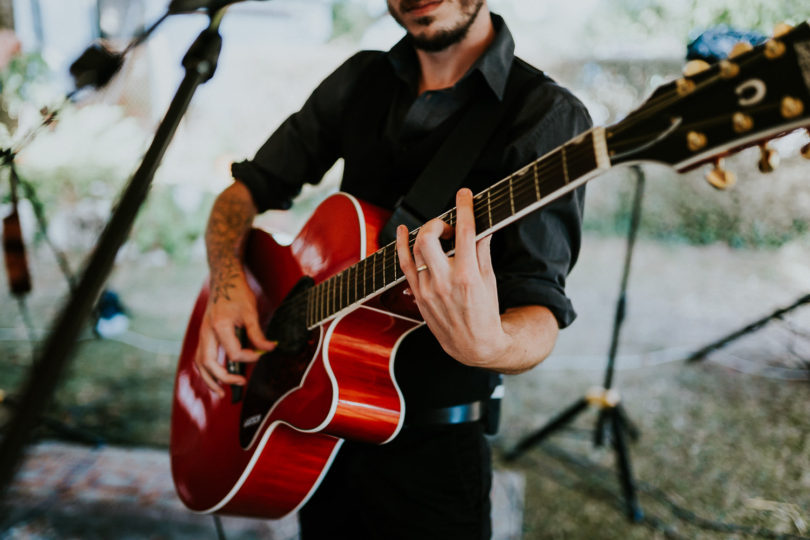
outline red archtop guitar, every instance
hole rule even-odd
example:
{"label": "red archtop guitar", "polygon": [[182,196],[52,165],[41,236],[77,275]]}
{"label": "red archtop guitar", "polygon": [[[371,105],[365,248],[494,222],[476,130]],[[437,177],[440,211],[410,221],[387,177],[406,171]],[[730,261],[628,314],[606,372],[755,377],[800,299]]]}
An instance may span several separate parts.
{"label": "red archtop guitar", "polygon": [[[232,370],[243,370],[248,382],[244,388],[227,388],[223,399],[207,389],[193,362],[208,292],[204,286],[195,305],[182,348],[175,384],[170,448],[173,478],[180,498],[191,510],[273,518],[281,517],[299,508],[315,491],[345,438],[383,444],[395,438],[403,424],[405,407],[393,373],[393,360],[403,338],[423,323],[406,287],[393,244],[379,247],[376,239],[388,213],[344,194],[334,195],[321,204],[290,246],[280,246],[267,234],[254,229],[249,239],[245,263],[268,337],[280,341],[279,347],[252,365],[229,363],[220,350],[220,360]],[[613,127],[592,129],[474,196],[475,228],[480,239],[567,193],[613,166],[643,161],[663,162],[682,172],[714,161],[708,180],[717,187],[726,187],[733,177],[719,166],[721,158],[748,146],[762,146],[761,170],[769,170],[771,162],[767,141],[810,124],[810,27],[806,24],[755,49],[659,88],[643,106]],[[454,209],[439,217],[452,225],[455,221]],[[810,158],[810,144],[802,152]]]}

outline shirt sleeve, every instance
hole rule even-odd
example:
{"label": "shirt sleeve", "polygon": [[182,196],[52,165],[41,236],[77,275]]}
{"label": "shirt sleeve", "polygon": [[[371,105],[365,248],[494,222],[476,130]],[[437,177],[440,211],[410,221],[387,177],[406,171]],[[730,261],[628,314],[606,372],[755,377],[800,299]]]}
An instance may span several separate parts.
{"label": "shirt sleeve", "polygon": [[[550,309],[561,328],[571,325],[576,316],[572,303],[565,293],[566,277],[577,259],[581,242],[581,231],[585,186],[575,190],[508,226],[494,236],[492,247],[493,266],[496,273],[500,306],[501,310],[526,305],[541,305]],[[556,148],[591,127],[591,120],[584,106],[569,93],[555,85],[551,84],[531,94],[520,116],[522,125],[506,151],[510,167],[517,169]]]}
{"label": "shirt sleeve", "polygon": [[363,51],[353,56],[325,79],[313,92],[299,111],[288,117],[259,149],[253,159],[232,164],[231,172],[234,178],[246,185],[259,212],[271,209],[286,209],[290,207],[293,199],[300,191],[304,183],[317,184],[340,156],[339,126],[350,95],[365,67],[382,53],[371,51]]}

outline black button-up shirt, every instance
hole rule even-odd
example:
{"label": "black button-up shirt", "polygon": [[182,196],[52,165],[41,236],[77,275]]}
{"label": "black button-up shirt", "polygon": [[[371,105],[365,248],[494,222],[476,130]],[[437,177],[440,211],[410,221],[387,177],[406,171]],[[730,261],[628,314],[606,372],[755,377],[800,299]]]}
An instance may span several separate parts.
{"label": "black button-up shirt", "polygon": [[[347,159],[341,189],[389,210],[406,192],[438,147],[434,142],[447,135],[471,102],[481,99],[503,99],[512,66],[535,75],[532,85],[511,108],[505,125],[500,125],[487,149],[483,152],[465,185],[478,192],[589,128],[591,121],[583,105],[573,95],[515,56],[513,39],[502,18],[492,15],[497,34],[492,44],[454,87],[418,94],[419,68],[417,57],[406,37],[386,53],[363,51],[349,59],[318,86],[299,112],[288,118],[259,150],[253,160],[233,164],[233,176],[248,187],[259,210],[288,208],[304,183],[316,184],[339,157]],[[576,315],[564,291],[565,279],[576,259],[579,249],[584,190],[580,188],[494,234],[492,252],[501,310],[522,305],[543,305],[550,309],[562,328],[571,323]],[[397,354],[397,377],[409,406],[444,406],[487,397],[492,379],[449,358],[425,326],[409,335],[402,343]],[[394,78],[385,95],[373,89],[379,71],[393,71]],[[346,127],[360,122],[360,135]]]}

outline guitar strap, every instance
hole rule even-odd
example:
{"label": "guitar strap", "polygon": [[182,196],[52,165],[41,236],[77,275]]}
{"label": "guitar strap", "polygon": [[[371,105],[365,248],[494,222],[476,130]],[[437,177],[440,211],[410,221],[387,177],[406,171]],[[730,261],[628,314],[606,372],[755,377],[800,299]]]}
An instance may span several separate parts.
{"label": "guitar strap", "polygon": [[540,73],[531,73],[515,67],[517,60],[512,63],[503,100],[485,99],[475,101],[466,111],[407,193],[398,202],[391,216],[379,234],[380,246],[395,241],[397,227],[403,223],[412,231],[442,212],[468,176],[485,146],[492,138],[497,127],[509,108],[520,106],[522,96],[532,87],[529,83],[544,75]]}

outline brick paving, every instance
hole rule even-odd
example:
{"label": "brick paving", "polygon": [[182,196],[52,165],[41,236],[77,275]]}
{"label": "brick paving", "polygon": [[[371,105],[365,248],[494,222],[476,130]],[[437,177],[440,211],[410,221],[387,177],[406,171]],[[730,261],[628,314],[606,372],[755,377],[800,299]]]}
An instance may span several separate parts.
{"label": "brick paving", "polygon": [[[2,509],[7,516],[0,534],[0,539],[108,539],[167,539],[218,538],[212,516],[195,514],[187,510],[176,496],[171,478],[168,452],[163,450],[136,448],[103,447],[95,448],[57,442],[44,442],[30,448],[26,459],[16,478]],[[496,471],[492,495],[494,540],[514,540],[521,537],[524,480],[520,474],[506,471]],[[255,538],[274,540],[294,540],[298,538],[298,528],[294,515],[278,521],[223,517],[222,522],[225,535],[229,540]]]}

